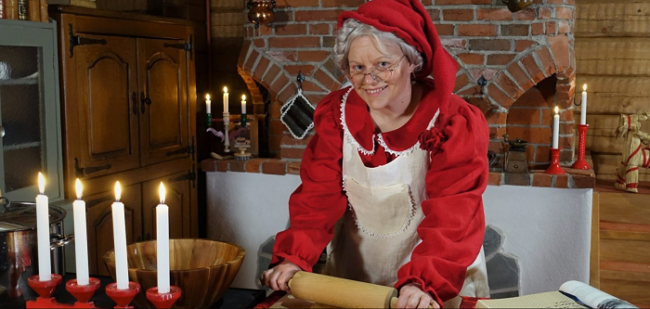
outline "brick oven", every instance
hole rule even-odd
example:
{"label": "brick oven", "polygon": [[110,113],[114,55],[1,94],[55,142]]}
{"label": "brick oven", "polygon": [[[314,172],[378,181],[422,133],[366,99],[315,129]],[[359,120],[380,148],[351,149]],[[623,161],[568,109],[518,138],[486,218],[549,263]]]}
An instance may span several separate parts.
{"label": "brick oven", "polygon": [[[488,119],[491,137],[490,150],[498,155],[491,165],[491,171],[501,171],[504,167],[504,135],[528,141],[526,152],[529,169],[543,169],[550,163],[549,152],[551,144],[553,107],[558,106],[560,110],[560,161],[564,164],[572,163],[574,151],[574,123],[575,63],[574,40],[575,0],[538,0],[526,9],[513,13],[499,0],[422,0],[437,28],[442,43],[458,63],[455,93],[482,110]],[[270,26],[255,27],[249,23],[245,25],[245,37],[238,61],[238,70],[252,96],[255,113],[260,114],[269,111],[268,139],[271,154],[288,162],[299,161],[311,134],[303,140],[295,140],[286,130],[280,119],[280,108],[297,90],[296,77],[300,71],[307,77],[302,85],[305,96],[315,105],[329,92],[339,88],[345,79],[335,66],[331,54],[336,32],[336,20],[341,11],[356,9],[364,0],[277,0],[276,21]],[[521,184],[530,185],[534,177],[526,177]],[[555,176],[547,182],[556,182]]]}

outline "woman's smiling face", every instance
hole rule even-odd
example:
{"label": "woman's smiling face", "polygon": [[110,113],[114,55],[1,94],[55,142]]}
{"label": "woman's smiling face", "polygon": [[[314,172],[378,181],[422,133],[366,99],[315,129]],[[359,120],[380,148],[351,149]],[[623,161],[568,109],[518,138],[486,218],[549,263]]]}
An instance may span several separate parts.
{"label": "woman's smiling face", "polygon": [[[414,65],[409,64],[398,44],[388,42],[384,44],[385,49],[385,53],[377,48],[377,43],[374,37],[368,36],[364,36],[356,39],[351,43],[348,59],[349,63],[351,81],[356,92],[368,105],[370,109],[374,110],[389,109],[392,104],[398,104],[402,102],[409,102],[411,98],[411,81],[410,76],[414,69]],[[385,75],[387,79],[382,80],[379,75]],[[377,75],[381,70],[383,73]]]}

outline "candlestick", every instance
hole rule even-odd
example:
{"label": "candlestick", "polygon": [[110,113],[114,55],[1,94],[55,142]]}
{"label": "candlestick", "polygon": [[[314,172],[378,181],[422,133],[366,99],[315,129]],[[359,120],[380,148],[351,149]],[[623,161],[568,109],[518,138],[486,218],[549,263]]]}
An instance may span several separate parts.
{"label": "candlestick", "polygon": [[165,203],[165,188],[162,181],[159,188],[160,204],[156,207],[157,225],[157,268],[158,290],[159,293],[170,293],[170,276],[169,253],[169,218],[168,207]]}
{"label": "candlestick", "polygon": [[225,87],[222,89],[224,90],[223,99],[223,107],[224,113],[228,113],[229,111],[229,98],[228,89],[229,88]]}
{"label": "candlestick", "polygon": [[586,133],[589,125],[583,124],[578,125],[579,131],[578,154],[578,159],[571,167],[575,169],[581,169],[586,170],[591,169],[585,159],[586,137]]}
{"label": "candlestick", "polygon": [[556,148],[557,150],[559,143],[559,109],[556,105],[555,109],[555,113],[553,121],[553,129],[552,144],[552,148]]}
{"label": "candlestick", "polygon": [[211,102],[210,95],[208,94],[206,94],[206,119],[207,125],[209,128],[212,124],[211,106]]}
{"label": "candlestick", "polygon": [[565,174],[565,173],[559,164],[559,149],[555,148],[553,148],[549,151],[551,151],[551,162],[550,166],[546,169],[545,173],[550,174],[554,174],[558,175]]}
{"label": "candlestick", "polygon": [[118,180],[115,185],[115,201],[112,205],[112,213],[113,225],[115,258],[117,289],[124,290],[129,289],[128,272],[128,264],[126,246],[126,232],[125,217],[124,204],[120,202],[121,194],[121,188]]}
{"label": "candlestick", "polygon": [[73,203],[75,242],[75,251],[77,278],[77,284],[81,286],[88,285],[89,281],[88,253],[87,246],[87,235],[86,212],[86,205],[82,198],[82,185],[78,177],[75,184],[77,199]]}
{"label": "candlestick", "polygon": [[244,95],[242,95],[241,107],[242,111],[241,118],[241,126],[244,127],[245,127],[247,122],[246,107],[246,96]]}
{"label": "candlestick", "polygon": [[586,89],[587,91],[587,85],[585,84],[584,83],[583,88],[581,104],[581,111],[580,124],[585,126],[586,122],[587,102],[587,94]]}
{"label": "candlestick", "polygon": [[50,247],[49,211],[49,202],[48,197],[44,194],[45,190],[45,179],[41,172],[38,173],[38,185],[40,194],[36,198],[37,232],[39,276],[39,281],[47,281],[51,280]]}
{"label": "candlestick", "polygon": [[229,145],[230,147],[229,138],[229,114],[228,112],[224,112],[223,114],[225,139],[224,142],[224,151],[225,153],[229,153],[230,152]]}

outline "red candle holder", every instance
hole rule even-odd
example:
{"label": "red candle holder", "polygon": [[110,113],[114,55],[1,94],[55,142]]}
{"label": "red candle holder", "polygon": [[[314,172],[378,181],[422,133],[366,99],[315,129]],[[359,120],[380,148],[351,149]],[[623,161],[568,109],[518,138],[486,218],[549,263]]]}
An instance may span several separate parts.
{"label": "red candle holder", "polygon": [[181,296],[181,289],[176,286],[170,286],[170,292],[166,293],[159,293],[157,287],[149,288],[146,292],[146,296],[149,301],[154,304],[155,308],[171,308],[174,304]]}
{"label": "red candle holder", "polygon": [[579,131],[578,154],[578,159],[572,166],[572,168],[576,169],[580,169],[587,170],[591,168],[585,160],[586,137],[586,134],[588,127],[587,123],[578,125]]}
{"label": "red candle holder", "polygon": [[62,276],[57,274],[52,274],[50,280],[44,281],[39,281],[40,275],[35,275],[28,278],[28,285],[40,296],[35,300],[25,302],[27,308],[50,308],[57,307],[57,304],[54,298],[50,297],[56,288],[62,281]]}
{"label": "red candle holder", "polygon": [[69,280],[66,284],[66,290],[72,294],[77,300],[73,306],[73,308],[97,308],[93,302],[89,301],[94,294],[96,290],[98,290],[101,284],[99,279],[90,277],[88,285],[79,285],[76,279]]}
{"label": "red candle holder", "polygon": [[553,174],[560,175],[565,174],[564,170],[560,167],[559,162],[559,149],[557,148],[552,148],[550,149],[551,153],[551,165],[546,169],[545,173],[549,174]]}
{"label": "red candle holder", "polygon": [[117,305],[113,308],[135,308],[132,306],[128,306],[133,299],[140,291],[140,284],[130,281],[129,282],[128,289],[117,289],[117,283],[113,283],[109,284],[106,288],[106,293]]}

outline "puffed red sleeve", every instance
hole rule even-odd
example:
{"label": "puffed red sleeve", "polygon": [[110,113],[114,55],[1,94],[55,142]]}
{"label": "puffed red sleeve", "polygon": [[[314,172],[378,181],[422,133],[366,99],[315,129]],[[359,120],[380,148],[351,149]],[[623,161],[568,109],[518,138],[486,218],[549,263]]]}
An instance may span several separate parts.
{"label": "puffed red sleeve", "polygon": [[323,250],[333,237],[334,227],[338,219],[342,217],[346,209],[347,200],[342,188],[342,131],[339,120],[340,116],[340,103],[342,92],[337,90],[326,97],[318,104],[314,116],[315,133],[305,150],[300,169],[300,175],[302,183],[291,196],[289,202],[290,228],[277,234],[275,241],[271,266],[287,259],[306,271],[312,271],[312,267],[318,260]]}
{"label": "puffed red sleeve", "polygon": [[487,159],[487,153],[489,134],[487,123],[481,111],[466,102],[458,102],[461,98],[454,97],[458,112],[449,117],[442,131],[447,140],[441,145],[442,151],[432,155],[430,168],[426,175],[426,186],[427,198],[421,205],[425,217],[417,229],[421,242],[414,250],[410,261],[398,270],[398,280],[394,287],[399,288],[405,284],[413,282],[420,284],[426,292],[430,293],[441,306],[445,301],[457,296],[464,282],[467,267],[474,262],[482,246],[485,224],[482,195],[487,186],[489,173]]}

